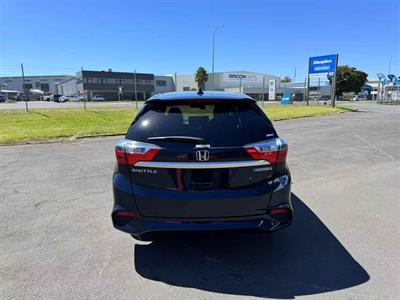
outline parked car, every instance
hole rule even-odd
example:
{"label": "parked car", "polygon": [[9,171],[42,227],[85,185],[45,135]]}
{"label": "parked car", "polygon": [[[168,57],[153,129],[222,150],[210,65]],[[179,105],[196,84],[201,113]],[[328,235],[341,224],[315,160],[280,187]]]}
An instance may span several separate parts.
{"label": "parked car", "polygon": [[92,100],[95,101],[105,101],[105,98],[104,97],[95,95],[96,96],[93,96]]}
{"label": "parked car", "polygon": [[59,97],[59,101],[57,102],[63,103],[70,100],[69,99],[70,96],[62,95],[64,96]]}
{"label": "parked car", "polygon": [[6,100],[6,96],[1,94],[0,95],[0,102],[5,102]]}
{"label": "parked car", "polygon": [[52,100],[52,101],[57,102],[59,102],[59,100],[61,96],[62,95],[56,94],[54,94]]}
{"label": "parked car", "polygon": [[84,98],[80,96],[72,95],[74,96],[69,96],[69,101],[76,102],[85,100],[84,99]]}
{"label": "parked car", "polygon": [[113,178],[114,206],[111,217],[115,228],[128,233],[137,239],[152,239],[151,234],[160,231],[179,231],[237,229],[253,229],[259,232],[274,231],[288,226],[292,220],[291,189],[291,176],[286,161],[288,146],[285,140],[278,136],[271,122],[257,105],[255,100],[246,95],[220,92],[176,92],[156,95],[147,100],[129,128],[124,139],[118,142],[115,148],[116,162]]}
{"label": "parked car", "polygon": [[43,101],[52,101],[53,99],[53,95],[51,94],[47,95],[44,95],[42,98]]}
{"label": "parked car", "polygon": [[85,99],[82,97],[74,95],[69,95],[71,96],[63,96],[59,97],[59,101],[57,101],[62,103],[68,101],[76,102],[78,101],[82,101]]}

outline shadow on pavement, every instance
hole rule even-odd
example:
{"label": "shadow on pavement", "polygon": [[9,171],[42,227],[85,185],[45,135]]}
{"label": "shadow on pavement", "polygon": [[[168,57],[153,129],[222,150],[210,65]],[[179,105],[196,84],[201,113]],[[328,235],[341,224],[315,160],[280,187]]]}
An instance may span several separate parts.
{"label": "shadow on pavement", "polygon": [[135,244],[134,255],[135,267],[138,274],[145,278],[177,286],[194,288],[219,293],[264,297],[285,298],[293,298],[297,296],[314,294],[343,289],[361,284],[369,280],[369,275],[363,268],[350,254],[321,221],[299,198],[292,194],[292,200],[295,211],[294,222],[290,227],[274,233],[262,234],[247,232],[211,232],[175,233],[160,235],[157,240],[147,245]]}

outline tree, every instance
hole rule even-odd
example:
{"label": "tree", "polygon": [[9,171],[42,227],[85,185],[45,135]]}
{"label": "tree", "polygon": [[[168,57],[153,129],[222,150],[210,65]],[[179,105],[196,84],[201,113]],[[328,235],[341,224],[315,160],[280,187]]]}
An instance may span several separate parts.
{"label": "tree", "polygon": [[281,83],[288,83],[292,82],[292,79],[288,76],[284,76],[286,77],[280,79]]}
{"label": "tree", "polygon": [[343,66],[339,66],[337,70],[336,93],[337,95],[341,95],[345,92],[352,92],[356,93],[360,92],[362,87],[365,83],[367,79],[368,74],[353,67],[349,67],[347,64]]}
{"label": "tree", "polygon": [[195,80],[197,83],[199,88],[205,89],[205,84],[208,80],[208,74],[205,68],[203,67],[199,67],[196,72],[195,75]]}

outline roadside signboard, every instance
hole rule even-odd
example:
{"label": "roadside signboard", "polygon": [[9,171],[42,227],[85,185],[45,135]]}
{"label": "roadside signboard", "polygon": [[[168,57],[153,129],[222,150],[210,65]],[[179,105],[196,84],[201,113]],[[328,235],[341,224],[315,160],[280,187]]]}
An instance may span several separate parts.
{"label": "roadside signboard", "polygon": [[281,104],[285,105],[293,103],[292,102],[292,93],[288,92],[286,94],[285,92],[281,101]]}
{"label": "roadside signboard", "polygon": [[307,105],[309,105],[310,91],[310,78],[314,78],[317,77],[318,79],[323,78],[328,79],[332,82],[331,87],[332,91],[331,96],[332,107],[335,107],[336,89],[336,74],[338,63],[338,58],[339,58],[338,54],[331,54],[333,55],[328,55],[313,57],[309,57],[309,64],[307,80],[307,84],[306,97]]}
{"label": "roadside signboard", "polygon": [[271,79],[270,81],[269,79],[268,100],[276,100],[276,80]]}
{"label": "roadside signboard", "polygon": [[238,82],[240,81],[244,83],[262,83],[263,78],[262,74],[250,73],[225,73],[224,72],[223,77],[224,82],[230,82],[234,81]]}
{"label": "roadside signboard", "polygon": [[312,77],[326,77],[328,74],[332,74],[336,72],[337,60],[337,54],[332,54],[334,55],[327,55],[314,57],[310,57],[309,60],[309,76]]}

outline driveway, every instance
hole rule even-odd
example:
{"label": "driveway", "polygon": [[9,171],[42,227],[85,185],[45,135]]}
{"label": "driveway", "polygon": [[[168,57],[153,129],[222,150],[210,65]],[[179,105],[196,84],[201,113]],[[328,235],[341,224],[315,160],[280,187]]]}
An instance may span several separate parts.
{"label": "driveway", "polygon": [[400,293],[400,217],[400,107],[369,105],[362,105],[364,112],[349,113],[323,117],[300,119],[275,123],[277,131],[289,141],[289,161],[294,181],[293,186],[294,222],[289,228],[270,234],[260,235],[252,233],[218,233],[172,234],[163,236],[155,242],[136,242],[127,235],[113,229],[110,218],[112,203],[111,178],[114,161],[113,147],[116,138],[89,139],[67,143],[0,147],[0,299],[56,299],[90,298],[103,299],[235,299],[239,296],[287,299],[395,299]]}

